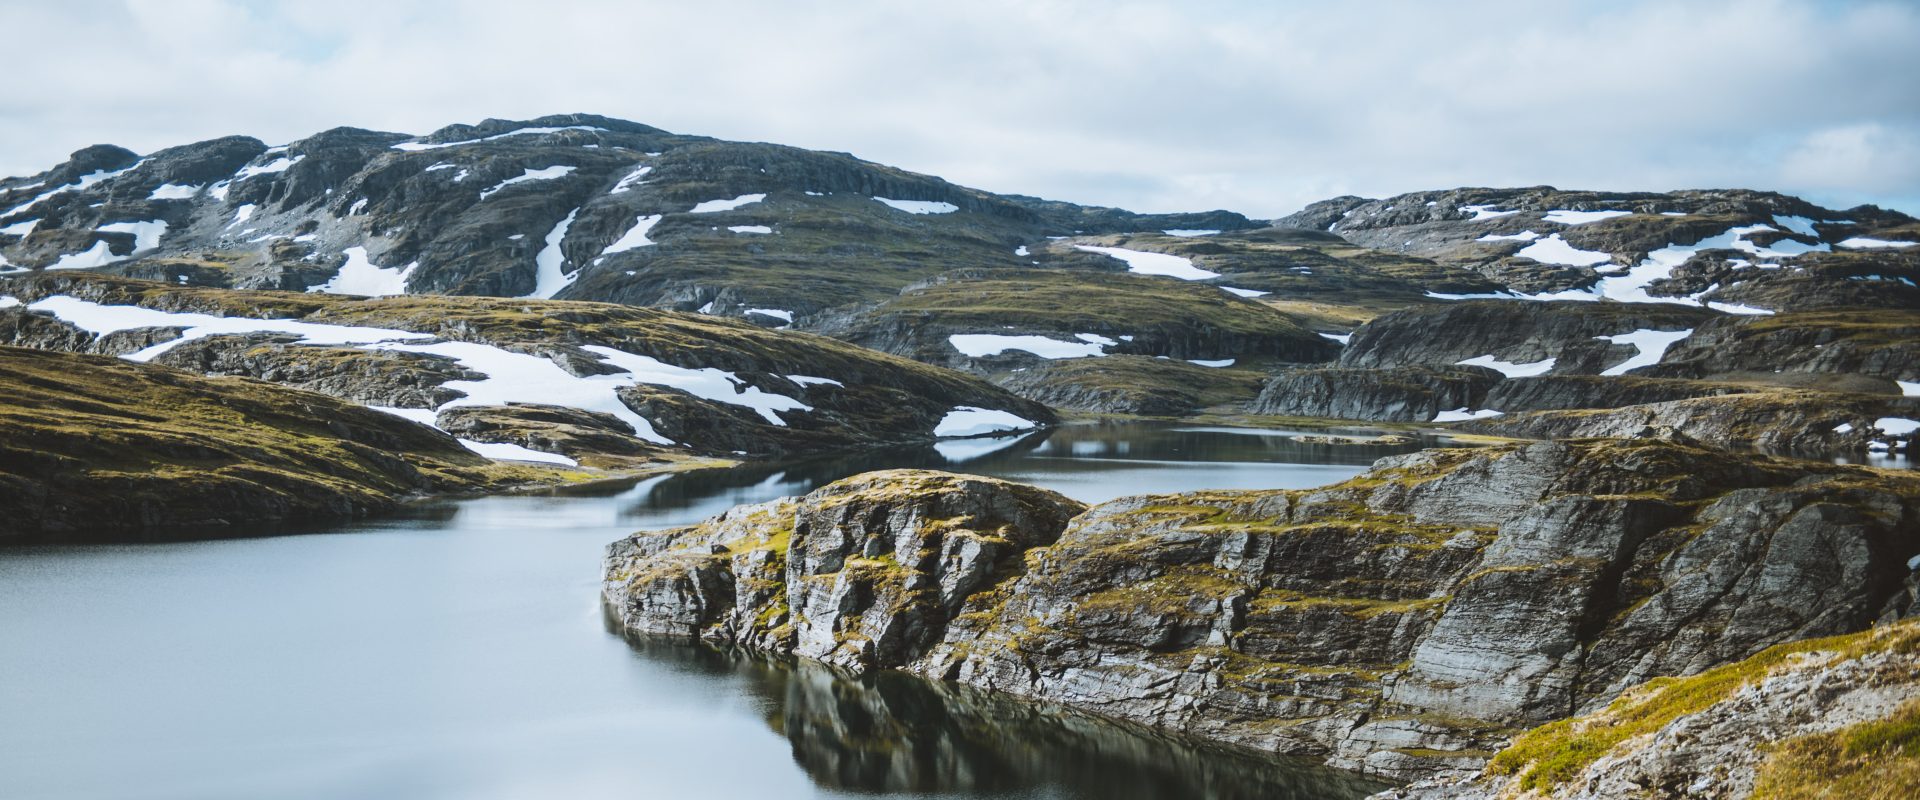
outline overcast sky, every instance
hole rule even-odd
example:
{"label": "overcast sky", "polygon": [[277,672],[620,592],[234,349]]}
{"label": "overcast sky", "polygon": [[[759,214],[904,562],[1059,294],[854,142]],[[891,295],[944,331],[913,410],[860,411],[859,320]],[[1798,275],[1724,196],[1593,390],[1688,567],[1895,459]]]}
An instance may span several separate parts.
{"label": "overcast sky", "polygon": [[1920,2],[1313,2],[1084,2],[1037,0],[926,2],[638,2],[631,0],[318,0],[0,0],[8,76],[0,96],[0,174],[38,173],[84,145],[108,141],[142,151],[238,132],[278,144],[339,125],[422,133],[450,123],[579,111],[631,119],[679,132],[843,151],[984,189],[1151,211],[1228,208],[1261,218],[1286,214],[1316,199],[1474,185],[1533,185],[1626,190],[1738,187],[1787,191],[1839,208],[1868,202],[1920,213]]}

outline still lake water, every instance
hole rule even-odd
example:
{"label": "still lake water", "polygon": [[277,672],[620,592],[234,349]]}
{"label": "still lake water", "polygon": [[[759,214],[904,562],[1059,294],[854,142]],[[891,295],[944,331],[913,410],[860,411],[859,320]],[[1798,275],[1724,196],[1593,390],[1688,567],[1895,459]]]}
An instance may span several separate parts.
{"label": "still lake water", "polygon": [[599,605],[599,563],[605,544],[634,530],[690,524],[737,504],[795,495],[859,471],[899,467],[943,468],[1036,483],[1091,503],[1130,494],[1213,488],[1300,488],[1332,483],[1359,472],[1375,458],[1418,446],[1304,444],[1274,432],[1128,423],[1069,427],[1016,440],[964,441],[793,464],[656,477],[625,486],[418,504],[395,517],[299,535],[183,542],[0,549],[0,798],[804,798],[813,797],[1180,798],[1351,798],[1381,787],[1348,774],[1152,733],[1143,729],[901,675],[851,677],[820,667],[609,631]]}

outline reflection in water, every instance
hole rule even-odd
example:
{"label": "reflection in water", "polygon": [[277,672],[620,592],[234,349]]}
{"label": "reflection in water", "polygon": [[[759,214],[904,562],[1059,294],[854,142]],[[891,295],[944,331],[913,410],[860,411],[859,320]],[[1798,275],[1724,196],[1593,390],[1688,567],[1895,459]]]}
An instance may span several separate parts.
{"label": "reflection in water", "polygon": [[896,794],[1082,798],[1102,800],[1129,798],[1176,798],[1298,800],[1357,798],[1387,788],[1387,784],[1305,762],[1218,746],[1055,707],[891,671],[856,677],[807,660],[789,660],[656,637],[628,636],[629,644],[650,660],[672,663],[684,671],[731,678],[759,700],[769,727],[788,737],[795,762],[822,788],[847,792]]}

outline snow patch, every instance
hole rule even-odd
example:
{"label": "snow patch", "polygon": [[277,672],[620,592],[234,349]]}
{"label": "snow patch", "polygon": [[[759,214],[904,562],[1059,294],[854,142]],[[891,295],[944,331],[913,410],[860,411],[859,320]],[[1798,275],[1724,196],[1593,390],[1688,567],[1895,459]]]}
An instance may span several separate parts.
{"label": "snow patch", "polygon": [[1199,237],[1216,235],[1222,232],[1221,230],[1213,229],[1170,229],[1161,231],[1166,235],[1178,237]]}
{"label": "snow patch", "polygon": [[1458,207],[1459,213],[1470,213],[1474,215],[1468,220],[1476,222],[1494,219],[1519,213],[1518,210],[1503,211],[1494,209],[1493,205],[1465,205]]}
{"label": "snow patch", "polygon": [[1220,288],[1229,293],[1242,297],[1251,298],[1255,298],[1269,295],[1272,293],[1265,291],[1253,290],[1222,286]]}
{"label": "snow patch", "polygon": [[662,219],[662,215],[643,215],[636,218],[635,224],[626,231],[620,238],[603,249],[602,256],[656,244],[647,237],[651,229]]}
{"label": "snow patch", "polygon": [[31,219],[0,228],[0,235],[9,235],[21,237],[26,237],[32,232],[40,221],[39,219]]}
{"label": "snow patch", "polygon": [[1567,243],[1557,232],[1518,251],[1514,255],[1531,259],[1541,263],[1574,266],[1591,266],[1611,261],[1612,255],[1604,252],[1580,250]]}
{"label": "snow patch", "polygon": [[190,199],[196,196],[203,187],[198,185],[163,183],[152,191],[149,196],[148,200],[177,200]]}
{"label": "snow patch", "polygon": [[1462,407],[1452,410],[1446,410],[1438,412],[1432,421],[1437,423],[1466,421],[1501,416],[1504,412],[1489,409],[1475,410],[1470,411],[1467,407]]}
{"label": "snow patch", "polygon": [[875,196],[872,199],[896,209],[907,213],[919,215],[952,213],[959,210],[958,206],[950,203],[937,201],[897,200]]}
{"label": "snow patch", "polygon": [[1900,389],[1903,396],[1920,397],[1920,382],[1896,381],[1896,383]]}
{"label": "snow patch", "polygon": [[607,129],[591,126],[565,126],[561,127],[533,127],[517,129],[508,132],[475,139],[443,143],[405,142],[392,145],[392,149],[414,152],[460,146],[524,135],[545,134],[571,130],[594,131],[603,132]]}
{"label": "snow patch", "polygon": [[244,167],[234,174],[231,180],[240,181],[263,175],[283,173],[304,159],[307,155],[303,154],[291,158],[283,157],[263,165],[250,165]]}
{"label": "snow patch", "polygon": [[87,250],[79,253],[65,254],[43,269],[50,270],[91,269],[125,260],[126,256],[113,255],[106,240],[98,240]]}
{"label": "snow patch", "polygon": [[644,177],[652,171],[652,166],[644,164],[621,178],[609,192],[609,194],[623,193],[630,190],[633,186],[642,184]]}
{"label": "snow patch", "polygon": [[1489,234],[1479,237],[1476,241],[1486,242],[1505,241],[1533,241],[1542,235],[1529,229],[1516,234],[1501,235]]}
{"label": "snow patch", "polygon": [[1632,344],[1638,349],[1636,355],[1599,373],[1604,376],[1623,375],[1634,369],[1659,363],[1667,349],[1673,344],[1686,338],[1693,333],[1693,328],[1674,331],[1662,331],[1650,329],[1640,329],[1629,333],[1594,338],[1620,344]]}
{"label": "snow patch", "polygon": [[1492,355],[1485,355],[1460,361],[1455,364],[1485,367],[1495,370],[1510,378],[1536,376],[1545,374],[1553,368],[1557,359],[1552,357],[1537,362],[1527,363],[1516,363],[1499,360]]}
{"label": "snow patch", "polygon": [[786,375],[788,379],[802,386],[817,385],[828,385],[844,388],[844,383],[833,379],[802,375]]}
{"label": "snow patch", "polygon": [[955,406],[935,427],[932,435],[942,438],[972,437],[996,432],[1029,430],[1038,427],[1036,423],[1005,411],[966,406]]}
{"label": "snow patch", "polygon": [[745,234],[769,234],[773,233],[773,228],[763,225],[742,225],[740,226],[729,226],[728,230],[734,233]]}
{"label": "snow patch", "polygon": [[563,455],[533,450],[517,444],[480,442],[468,439],[456,439],[466,449],[491,459],[549,463],[572,467],[578,467],[578,461]]}
{"label": "snow patch", "polygon": [[1046,359],[1060,359],[1105,356],[1105,347],[1114,343],[1108,338],[1103,345],[1100,341],[1065,341],[1038,335],[968,334],[955,334],[948,337],[950,344],[964,355],[975,358],[997,355],[1008,350],[1020,350]]}
{"label": "snow patch", "polygon": [[1126,262],[1131,273],[1171,277],[1190,281],[1217,278],[1220,274],[1199,268],[1189,259],[1166,254],[1131,250],[1121,248],[1074,245],[1077,250],[1102,254]]}
{"label": "snow patch", "polygon": [[1233,366],[1236,360],[1232,358],[1215,360],[1195,359],[1187,359],[1188,363],[1210,368],[1224,368]]}
{"label": "snow patch", "polygon": [[764,193],[742,195],[731,199],[714,200],[702,202],[694,206],[688,213],[714,213],[732,210],[747,205],[763,201],[768,196]]}
{"label": "snow patch", "polygon": [[168,229],[168,223],[161,220],[145,221],[118,222],[100,226],[97,230],[103,232],[132,233],[135,237],[134,253],[150,250],[158,247],[162,237]]}
{"label": "snow patch", "polygon": [[308,290],[312,292],[368,296],[384,296],[405,294],[407,278],[419,266],[417,261],[403,267],[382,268],[372,263],[365,247],[351,247],[342,252],[348,258],[335,276],[326,283]]}
{"label": "snow patch", "polygon": [[1318,335],[1337,342],[1344,346],[1350,344],[1353,333],[1341,334],[1335,334],[1320,332]]}
{"label": "snow patch", "polygon": [[1620,210],[1585,211],[1567,210],[1551,210],[1543,216],[1544,221],[1571,226],[1587,224],[1617,217],[1629,215],[1633,212]]}
{"label": "snow patch", "polygon": [[790,325],[793,321],[793,312],[788,310],[765,308],[748,308],[743,312],[747,314],[757,314],[780,319]]}
{"label": "snow patch", "polygon": [[484,200],[496,193],[510,186],[531,181],[559,179],[578,169],[574,166],[566,165],[557,165],[541,169],[525,169],[522,175],[507,179],[480,193],[480,200]]}
{"label": "snow patch", "polygon": [[576,208],[568,213],[544,238],[544,247],[535,255],[536,269],[536,287],[528,297],[540,299],[550,299],[577,279],[579,272],[564,273],[565,259],[562,244],[580,209]]}
{"label": "snow patch", "polygon": [[1914,246],[1920,242],[1886,240],[1864,237],[1853,237],[1837,243],[1839,247],[1851,249],[1899,249]]}

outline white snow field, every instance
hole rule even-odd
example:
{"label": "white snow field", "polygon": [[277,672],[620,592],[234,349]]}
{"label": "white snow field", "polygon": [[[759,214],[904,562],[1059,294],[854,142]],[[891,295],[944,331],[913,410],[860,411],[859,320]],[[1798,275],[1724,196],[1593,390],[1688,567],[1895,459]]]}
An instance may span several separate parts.
{"label": "white snow field", "polygon": [[959,210],[958,206],[950,203],[937,201],[897,200],[875,196],[872,199],[898,210],[915,215],[942,214],[952,213]]}
{"label": "white snow field", "polygon": [[550,299],[577,279],[579,270],[570,273],[564,272],[565,260],[561,246],[580,209],[576,208],[568,213],[544,238],[544,246],[536,255],[536,288],[526,297],[541,299]]}
{"label": "white snow field", "polygon": [[956,406],[935,426],[934,435],[941,438],[970,437],[1000,432],[1028,430],[1038,427],[1037,423],[1025,419],[1009,412],[968,406]]}
{"label": "white snow field", "polygon": [[407,278],[419,266],[417,261],[403,267],[381,267],[372,263],[365,247],[356,246],[342,251],[348,260],[334,277],[322,285],[310,288],[308,292],[371,296],[385,296],[405,294]]}
{"label": "white snow field", "polygon": [[1528,258],[1541,263],[1574,266],[1592,266],[1611,261],[1612,255],[1604,252],[1582,250],[1574,247],[1556,233],[1539,240],[1516,252],[1517,256]]}
{"label": "white snow field", "polygon": [[1241,297],[1250,298],[1255,298],[1269,295],[1272,292],[1237,288],[1233,287],[1221,286],[1220,288],[1227,292]]}
{"label": "white snow field", "polygon": [[1474,215],[1469,221],[1478,222],[1507,216],[1518,213],[1518,210],[1503,211],[1494,209],[1492,205],[1465,205],[1458,208],[1459,213],[1470,213]]}
{"label": "white snow field", "polygon": [[1543,216],[1544,221],[1571,226],[1587,224],[1617,217],[1631,215],[1631,211],[1617,210],[1589,211],[1563,210],[1551,210]]}
{"label": "white snow field", "polygon": [[203,187],[198,185],[163,183],[152,191],[147,199],[152,200],[171,200],[190,199],[198,194]]}
{"label": "white snow field", "polygon": [[262,175],[275,174],[284,172],[307,157],[303,154],[291,157],[283,157],[262,165],[253,165],[245,166],[235,173],[231,180],[239,181]]}
{"label": "white snow field", "polygon": [[1218,273],[1199,268],[1189,259],[1171,255],[1118,248],[1083,245],[1073,245],[1078,250],[1102,254],[1125,262],[1132,273],[1147,275],[1171,277],[1190,281],[1205,280],[1220,277]]}
{"label": "white snow field", "polygon": [[649,174],[653,168],[649,165],[643,165],[621,178],[609,192],[609,194],[619,194],[630,190],[633,186],[643,184],[645,176]]}
{"label": "white snow field", "polygon": [[1490,354],[1455,362],[1460,365],[1478,366],[1493,369],[1510,378],[1536,376],[1545,374],[1553,368],[1557,359],[1552,357],[1537,362],[1527,363],[1517,363],[1502,361]]}
{"label": "white snow field", "polygon": [[1693,328],[1674,331],[1662,331],[1651,329],[1639,329],[1629,333],[1594,337],[1618,344],[1633,344],[1638,350],[1636,355],[1603,371],[1602,376],[1624,375],[1631,370],[1659,363],[1671,345],[1688,337],[1693,333]]}
{"label": "white snow field", "polygon": [[706,201],[697,204],[687,213],[714,213],[732,210],[747,205],[763,201],[767,195],[763,193],[742,195],[731,199],[725,199]]}
{"label": "white snow field", "polygon": [[489,197],[511,186],[532,181],[554,180],[565,176],[575,171],[576,167],[568,165],[556,165],[540,169],[525,168],[522,175],[506,179],[480,193],[480,200],[485,200]]}
{"label": "white snow field", "polygon": [[643,215],[636,218],[635,224],[624,233],[620,238],[603,249],[601,256],[608,255],[655,244],[648,236],[652,228],[662,219],[662,215]]}
{"label": "white snow field", "polygon": [[1452,410],[1444,410],[1437,413],[1432,422],[1452,422],[1473,420],[1501,416],[1504,412],[1489,409],[1471,410],[1465,407]]}
{"label": "white snow field", "polygon": [[997,355],[1008,350],[1020,350],[1046,359],[1060,359],[1105,356],[1105,347],[1117,344],[1114,340],[1094,334],[1076,334],[1081,341],[1068,341],[1037,335],[973,334],[955,334],[948,337],[950,344],[965,355],[976,358]]}
{"label": "white snow field", "polygon": [[1920,242],[1884,240],[1865,237],[1854,237],[1838,242],[1839,247],[1851,249],[1901,249],[1914,246]]}

